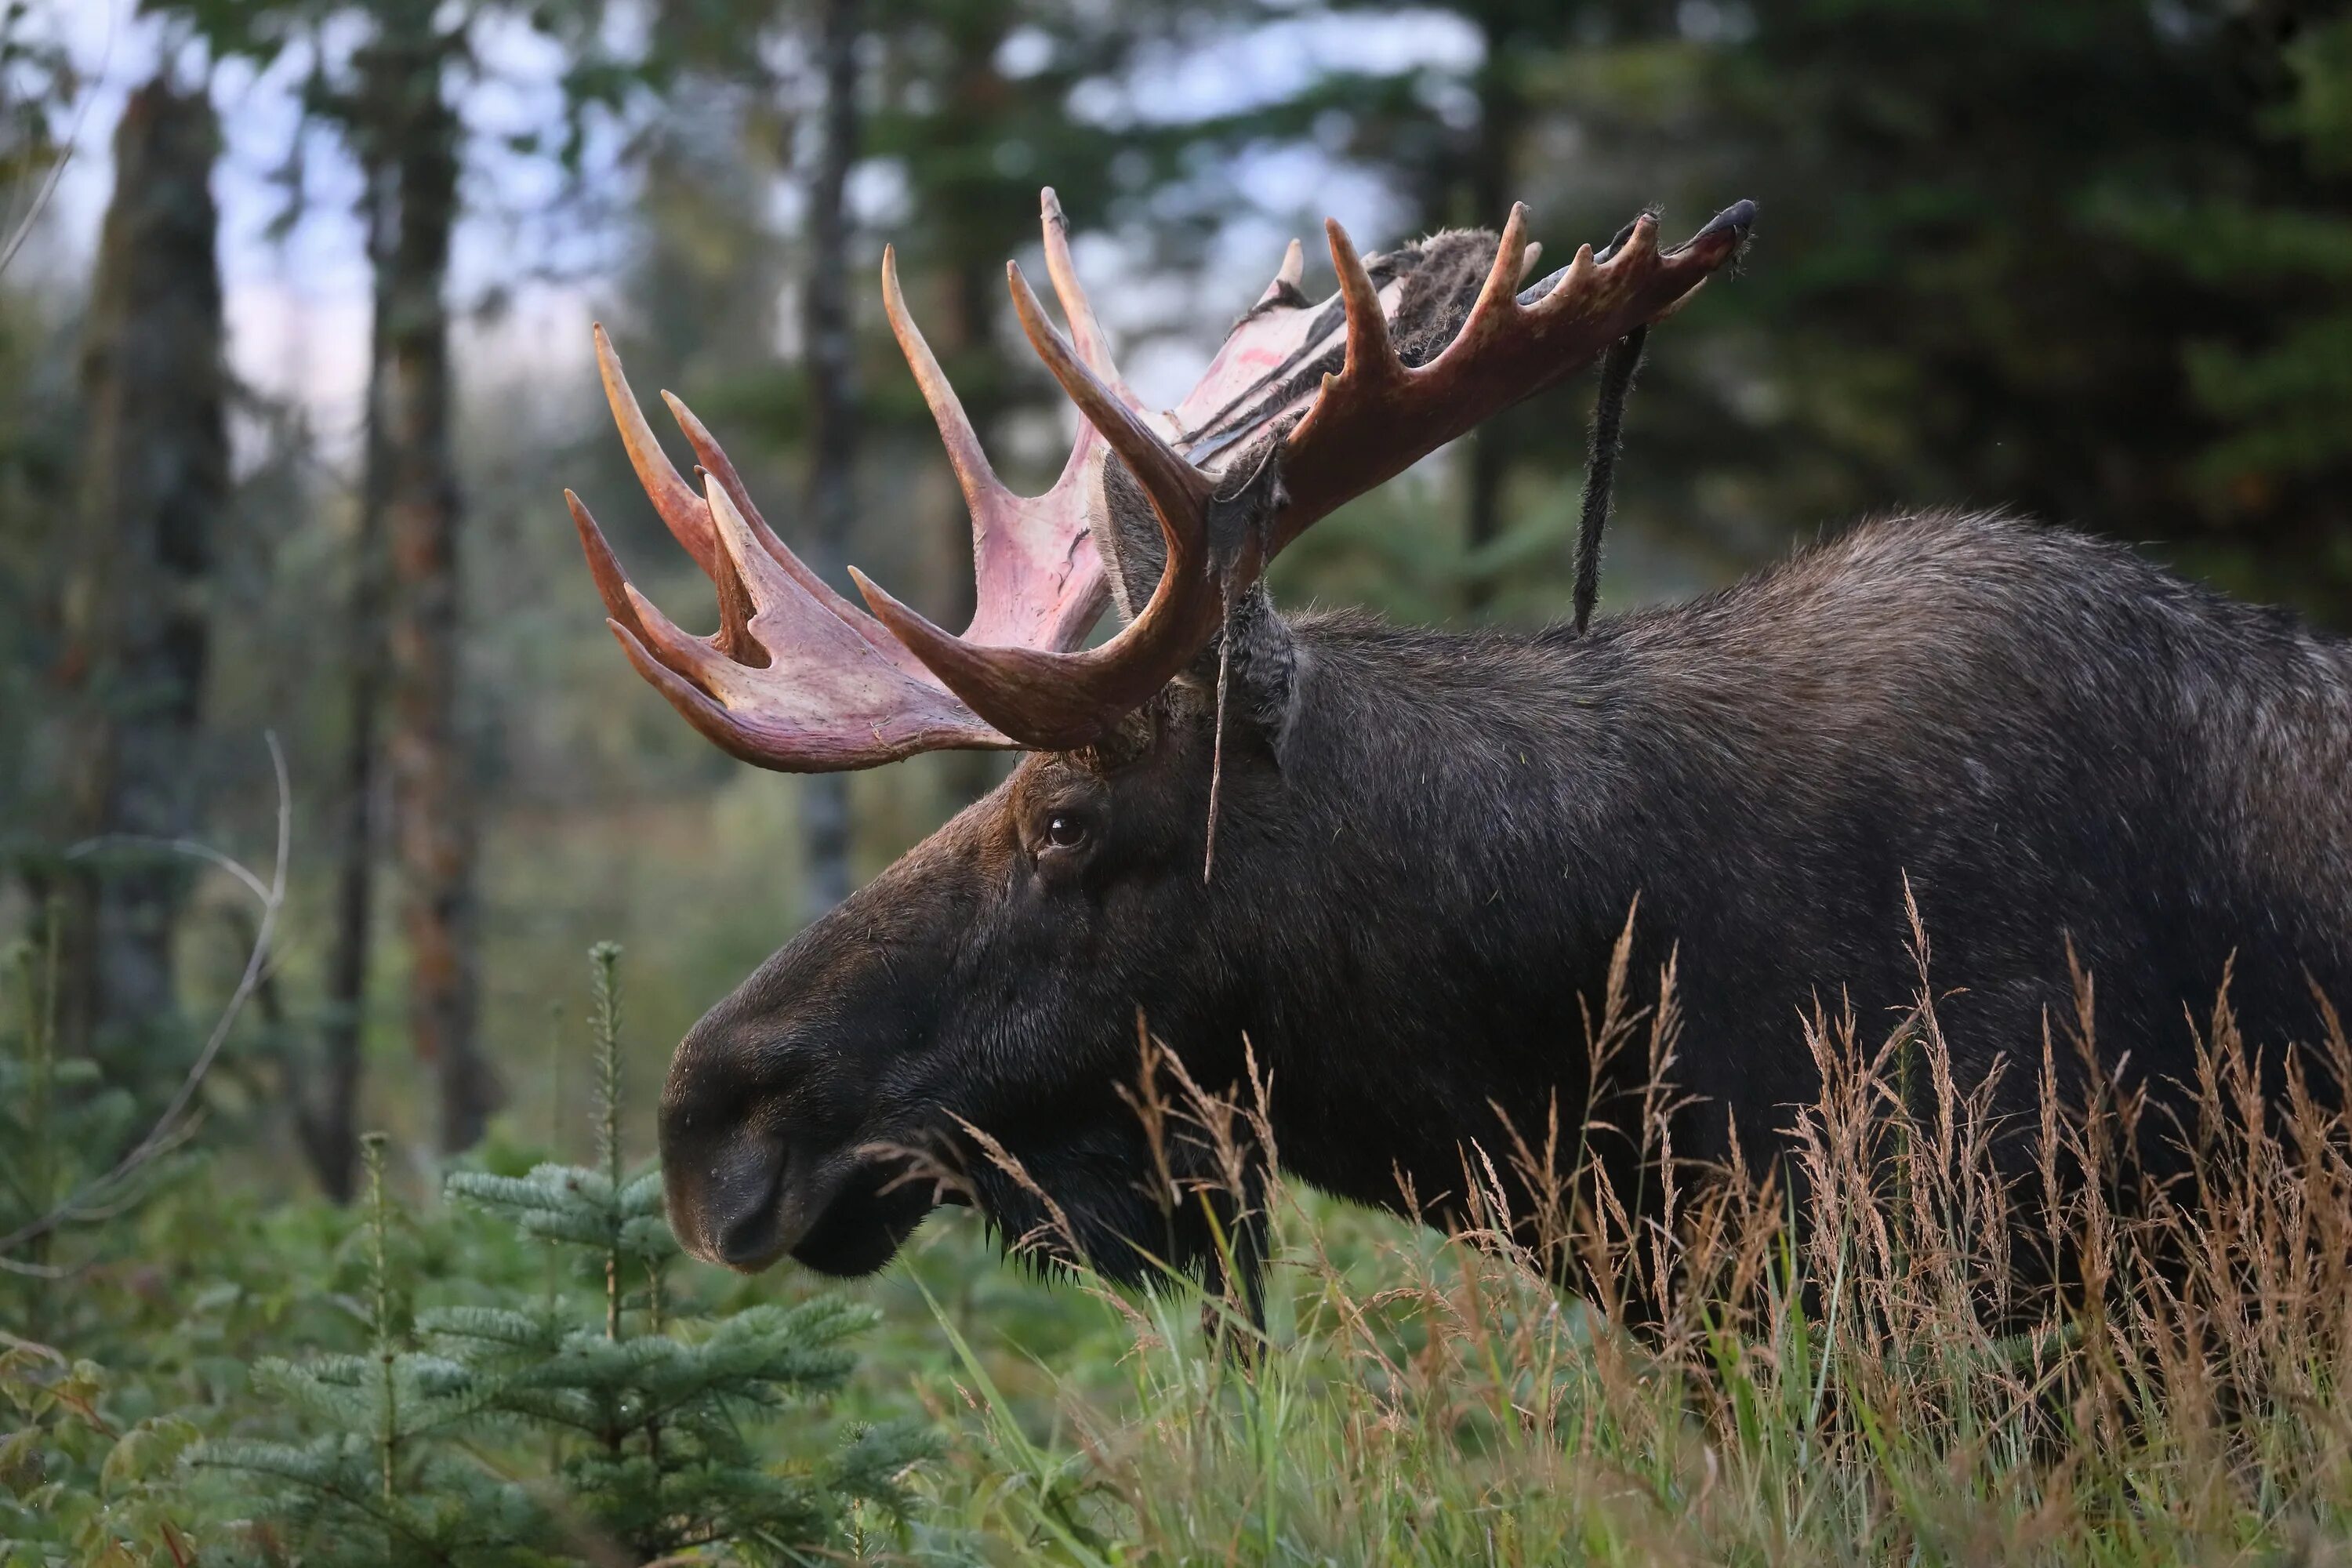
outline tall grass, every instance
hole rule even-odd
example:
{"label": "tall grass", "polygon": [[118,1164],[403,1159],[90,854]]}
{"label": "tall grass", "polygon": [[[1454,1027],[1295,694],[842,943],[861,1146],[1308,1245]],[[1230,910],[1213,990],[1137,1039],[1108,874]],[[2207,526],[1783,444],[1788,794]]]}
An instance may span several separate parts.
{"label": "tall grass", "polygon": [[[1078,1274],[1129,1324],[1119,1391],[1067,1377],[1054,1436],[1043,1436],[950,1318],[966,1435],[931,1483],[936,1517],[1001,1560],[1090,1563],[2012,1563],[2338,1562],[2352,1533],[2352,1404],[2343,1390],[2352,1336],[2352,1128],[2294,1063],[2270,1049],[2273,1099],[2224,998],[2200,1027],[2199,1071],[2172,1114],[2099,1071],[2090,979],[2024,1057],[1972,1078],[1953,1062],[1914,920],[1921,984],[1911,1011],[1881,1037],[1824,1009],[1807,1027],[1822,1089],[1791,1115],[1787,1164],[1696,1170],[1674,1155],[1677,1026],[1670,970],[1637,1006],[1622,956],[1589,1037],[1596,1068],[1636,1068],[1610,1125],[1643,1149],[1644,1203],[1615,1188],[1578,1131],[1465,1153],[1470,1219],[1445,1233],[1327,1224],[1331,1205],[1275,1182],[1262,1198],[1273,1281],[1262,1331],[1239,1298],[1175,1290],[1139,1301]],[[1153,1137],[1191,1140],[1215,1152],[1172,1201],[1241,1201],[1246,1151],[1273,1143],[1261,1089],[1213,1094],[1181,1076]],[[2029,1125],[1993,1117],[1991,1083],[2021,1072],[2039,1087]],[[2313,1059],[2352,1082],[2352,1047],[2326,1007]],[[2159,1143],[2178,1153],[2179,1172],[2158,1181],[2135,1152]]]}

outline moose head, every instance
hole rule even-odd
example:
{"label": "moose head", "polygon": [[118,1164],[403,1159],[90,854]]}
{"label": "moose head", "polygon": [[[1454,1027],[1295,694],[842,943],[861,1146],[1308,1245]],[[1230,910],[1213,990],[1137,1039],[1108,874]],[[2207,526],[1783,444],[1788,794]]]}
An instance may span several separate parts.
{"label": "moose head", "polygon": [[[697,489],[665,458],[600,329],[597,344],[606,392],[637,474],[667,527],[717,586],[719,628],[708,637],[684,632],[628,583],[587,509],[566,494],[614,633],[630,661],[697,730],[743,762],[791,773],[865,768],[942,747],[1025,751],[1011,777],[776,953],[696,1026],[676,1051],[659,1126],[671,1223],[691,1252],[749,1271],[788,1255],[825,1273],[861,1274],[887,1263],[943,1190],[906,1177],[910,1148],[961,1168],[966,1194],[1008,1237],[1056,1213],[1061,1245],[1117,1276],[1214,1265],[1208,1220],[1170,1215],[1149,1193],[1153,1153],[1123,1090],[1136,1078],[1139,1021],[1204,1082],[1236,1083],[1258,1050],[1288,1159],[1312,1182],[1392,1201],[1398,1173],[1445,1165],[1468,1095],[1402,1067],[1398,1052],[1478,1051],[1535,1002],[1508,989],[1472,997],[1475,976],[1413,972],[1466,934],[1450,883],[1504,841],[1484,832],[1516,809],[1490,776],[1517,733],[1490,682],[1453,655],[1348,616],[1285,617],[1260,584],[1266,563],[1316,521],[1674,310],[1739,248],[1753,214],[1743,202],[1675,249],[1661,249],[1652,216],[1528,287],[1537,253],[1516,207],[1499,237],[1454,232],[1368,259],[1330,223],[1336,299],[1305,295],[1299,246],[1174,410],[1149,411],[1118,377],[1072,265],[1062,213],[1044,193],[1044,252],[1069,335],[1057,331],[1015,266],[1007,278],[1022,328],[1083,419],[1059,481],[1036,498],[1006,489],[908,311],[887,249],[881,280],[887,317],[937,423],[973,520],[978,609],[962,636],[951,635],[857,574],[869,614],[842,598],[778,537],[706,428],[669,398],[704,477]],[[1117,634],[1088,647],[1095,622],[1115,602]],[[1433,773],[1461,787],[1416,793],[1402,786]],[[1418,831],[1442,864],[1400,851]]]}

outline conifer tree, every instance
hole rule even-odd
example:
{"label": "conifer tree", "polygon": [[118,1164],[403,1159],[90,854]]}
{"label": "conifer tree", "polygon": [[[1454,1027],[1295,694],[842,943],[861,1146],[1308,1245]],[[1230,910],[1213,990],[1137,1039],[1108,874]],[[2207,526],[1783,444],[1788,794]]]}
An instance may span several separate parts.
{"label": "conifer tree", "polygon": [[58,1331],[53,1314],[66,1303],[74,1262],[58,1255],[62,1237],[123,1212],[149,1191],[159,1170],[151,1163],[110,1175],[106,1165],[134,1132],[137,1107],[133,1095],[106,1080],[95,1060],[60,1053],[58,1023],[61,966],[58,917],[51,910],[42,942],[17,944],[0,966],[0,1323],[36,1341]]}
{"label": "conifer tree", "polygon": [[564,1303],[447,1309],[425,1314],[420,1324],[468,1368],[472,1394],[484,1408],[567,1436],[559,1478],[583,1524],[639,1563],[694,1548],[731,1542],[739,1554],[782,1559],[834,1533],[845,1503],[856,1497],[901,1511],[896,1477],[920,1451],[914,1435],[901,1428],[865,1428],[826,1467],[790,1475],[762,1467],[744,1423],[839,1386],[854,1364],[844,1340],[874,1323],[873,1310],[825,1296],[789,1307],[765,1303],[734,1314],[696,1339],[678,1336],[667,1271],[679,1255],[662,1214],[658,1170],[626,1175],[622,1152],[617,945],[602,942],[593,952],[599,1114],[596,1167],[542,1164],[522,1178],[462,1171],[446,1183],[452,1199],[509,1219],[529,1237],[576,1251],[601,1289],[601,1313],[587,1321]]}
{"label": "conifer tree", "polygon": [[257,1387],[294,1408],[321,1433],[305,1444],[231,1441],[204,1445],[194,1462],[244,1473],[263,1487],[261,1518],[247,1542],[257,1559],[317,1564],[470,1565],[533,1561],[525,1549],[550,1532],[546,1514],[530,1490],[457,1455],[444,1439],[481,1414],[476,1381],[465,1367],[445,1357],[410,1350],[391,1256],[391,1216],[383,1183],[383,1134],[371,1132],[362,1142],[368,1209],[371,1344],[368,1354],[319,1356],[299,1363],[272,1358],[254,1368]]}
{"label": "conifer tree", "polygon": [[[200,1458],[269,1480],[268,1556],[297,1548],[304,1563],[378,1563],[479,1565],[556,1560],[645,1563],[699,1550],[754,1562],[810,1561],[839,1540],[851,1503],[863,1499],[895,1519],[905,1511],[898,1477],[925,1447],[906,1426],[861,1427],[823,1462],[782,1467],[762,1458],[757,1424],[839,1387],[854,1363],[845,1340],[874,1322],[873,1310],[832,1298],[757,1306],[712,1323],[692,1321],[667,1274],[679,1256],[662,1216],[658,1170],[629,1174],[623,1156],[618,947],[593,950],[598,1091],[597,1162],[592,1168],[545,1163],[520,1178],[471,1170],[451,1174],[445,1189],[454,1202],[512,1222],[526,1242],[558,1249],[582,1265],[586,1290],[509,1293],[508,1299],[419,1311],[413,1331],[431,1350],[412,1350],[398,1308],[378,1135],[366,1142],[373,1253],[373,1352],[263,1366],[257,1379],[327,1431],[309,1445],[240,1444],[208,1447]],[[549,1471],[537,1482],[501,1478],[473,1456],[493,1453],[509,1474]]]}

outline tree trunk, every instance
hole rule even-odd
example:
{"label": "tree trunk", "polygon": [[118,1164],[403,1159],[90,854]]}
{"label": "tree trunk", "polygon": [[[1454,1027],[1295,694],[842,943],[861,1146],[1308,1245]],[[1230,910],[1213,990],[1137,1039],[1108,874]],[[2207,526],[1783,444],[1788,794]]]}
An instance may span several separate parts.
{"label": "tree trunk", "polygon": [[[856,0],[824,0],[820,9],[819,64],[824,86],[820,142],[809,193],[809,256],[803,324],[810,382],[811,446],[809,493],[818,570],[831,575],[840,571],[856,519],[856,474],[857,424],[854,324],[849,303],[846,181],[857,151],[859,126],[856,99],[859,21]],[[807,854],[807,898],[813,918],[846,898],[850,890],[851,826],[845,774],[810,775],[802,793]]]}
{"label": "tree trunk", "polygon": [[453,1152],[478,1142],[503,1092],[477,1037],[478,987],[475,790],[460,721],[460,500],[454,469],[446,282],[457,206],[460,123],[443,94],[441,77],[450,45],[432,30],[430,5],[403,4],[362,59],[361,148],[394,211],[376,279],[377,315],[369,491],[382,500],[389,569],[386,601],[391,712],[387,745],[409,978],[408,1019],[415,1051],[437,1077],[441,1146]]}
{"label": "tree trunk", "polygon": [[[1001,455],[996,440],[1005,400],[1006,369],[996,342],[997,310],[1005,300],[1006,209],[996,180],[953,180],[931,220],[942,227],[940,251],[950,284],[941,342],[953,384],[964,389],[965,409],[982,449]],[[949,100],[943,121],[950,136],[969,135],[976,145],[1008,110],[1013,96],[996,61],[1013,16],[1009,7],[972,7],[950,27]],[[976,607],[971,519],[959,490],[950,500],[944,521],[948,590],[941,625],[959,627],[968,623]],[[944,752],[940,767],[952,811],[982,797],[1002,776],[1002,759],[994,752],[974,750]],[[1018,235],[1020,207],[1009,209]]]}
{"label": "tree trunk", "polygon": [[383,783],[381,718],[387,664],[385,523],[390,417],[383,397],[390,379],[381,372],[392,360],[386,336],[394,310],[389,297],[400,205],[395,165],[382,158],[368,161],[362,214],[374,286],[371,352],[372,374],[367,388],[365,457],[352,546],[351,596],[345,619],[343,772],[332,840],[336,881],[318,1071],[296,1109],[304,1148],[323,1193],[341,1205],[356,1194],[360,1173],[357,1102],[363,1074],[367,990],[372,967],[378,843],[377,804]]}
{"label": "tree trunk", "polygon": [[355,574],[348,616],[343,778],[334,830],[335,897],[318,1076],[297,1109],[306,1154],[323,1192],[337,1204],[348,1203],[356,1193],[359,1172],[357,1102],[362,1074],[365,1007],[373,932],[375,832],[374,807],[380,775],[379,724],[385,652],[383,621],[383,508],[377,496],[363,491],[353,549]]}
{"label": "tree trunk", "polygon": [[[1528,112],[1518,85],[1515,51],[1523,46],[1505,16],[1491,12],[1481,20],[1485,58],[1475,78],[1479,103],[1478,125],[1461,189],[1468,210],[1455,214],[1454,221],[1468,226],[1501,229],[1516,196],[1515,162]],[[1516,421],[1505,416],[1490,421],[1470,437],[1465,464],[1465,549],[1474,555],[1490,546],[1501,534],[1503,492],[1516,456]],[[1465,606],[1476,611],[1492,600],[1495,584],[1481,572],[1465,580]]]}
{"label": "tree trunk", "polygon": [[[206,583],[215,530],[229,494],[221,289],[215,254],[217,217],[208,182],[220,135],[207,95],[180,93],[162,76],[131,95],[114,139],[115,189],[107,213],[84,338],[81,375],[87,418],[79,500],[80,536],[64,606],[68,667],[80,675],[79,709],[68,744],[68,805],[74,838],[119,834],[173,839],[191,832],[195,812],[194,755],[207,658]],[[134,1082],[150,1075],[178,1030],[172,936],[190,883],[187,861],[155,848],[129,845],[87,857],[67,876],[61,1019],[71,1045],[95,1050]]]}
{"label": "tree trunk", "polygon": [[[1502,531],[1501,505],[1511,461],[1508,437],[1500,421],[1492,421],[1471,436],[1466,450],[1465,549],[1473,558],[1493,543]],[[1495,584],[1491,574],[1474,560],[1464,587],[1465,607],[1474,611],[1484,608],[1494,597]]]}

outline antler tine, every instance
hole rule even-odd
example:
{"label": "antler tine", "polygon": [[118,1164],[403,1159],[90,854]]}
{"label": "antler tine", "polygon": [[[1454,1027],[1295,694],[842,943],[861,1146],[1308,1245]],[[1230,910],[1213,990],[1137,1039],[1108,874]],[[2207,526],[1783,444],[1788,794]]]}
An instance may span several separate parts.
{"label": "antler tine", "polygon": [[646,652],[675,676],[716,700],[723,700],[737,677],[746,670],[763,670],[770,666],[763,652],[761,666],[746,666],[733,658],[713,639],[706,639],[685,631],[632,584],[624,587],[632,610],[632,631]]}
{"label": "antler tine", "polygon": [[1078,653],[974,645],[947,633],[853,570],[855,581],[877,618],[978,715],[1014,740],[1032,747],[1062,748],[1089,743],[1120,716],[1149,700],[1212,633],[1217,607],[1216,589],[1205,570],[1207,510],[1214,482],[1178,455],[1085,363],[1045,320],[1042,305],[1015,265],[1008,265],[1008,283],[1017,314],[1033,345],[1091,426],[1126,464],[1151,503],[1167,547],[1167,562],[1150,604],[1118,636],[1097,648]]}
{"label": "antler tine", "polygon": [[[709,490],[714,485],[723,491],[758,548],[753,552],[784,571],[803,592],[866,637],[878,651],[895,658],[898,650],[885,631],[834,591],[774,534],[751,499],[738,471],[704,425],[678,397],[665,390],[660,395],[696,453]],[[747,632],[749,619],[756,608],[740,569],[732,562],[730,550],[722,548],[709,568],[721,612],[720,646],[730,656],[750,665],[765,666],[769,657]],[[717,530],[724,543],[725,529]]]}
{"label": "antler tine", "polygon": [[705,495],[722,546],[720,565],[725,569],[713,574],[722,615],[719,648],[738,663],[764,668],[771,658],[751,632],[753,617],[796,592],[803,592],[794,576],[769,553],[718,476],[705,469]]}
{"label": "antler tine", "polygon": [[1631,264],[1638,267],[1656,259],[1658,252],[1656,237],[1658,222],[1654,214],[1645,211],[1637,216],[1625,240],[1610,260],[1611,265]]}
{"label": "antler tine", "polygon": [[1011,495],[999,479],[958,396],[907,307],[897,273],[894,246],[885,245],[881,272],[884,306],[890,327],[929,410],[969,507],[976,513]]}
{"label": "antler tine", "polygon": [[714,582],[721,623],[714,637],[715,646],[729,658],[751,668],[767,668],[772,661],[750,627],[758,607],[743,578],[723,551]]}
{"label": "antler tine", "polygon": [[919,681],[884,661],[844,624],[804,594],[774,563],[760,563],[755,536],[714,479],[709,493],[721,544],[719,569],[723,626],[716,637],[703,639],[681,629],[624,577],[593,518],[574,500],[573,517],[607,609],[609,625],[633,665],[698,731],[740,760],[786,772],[823,772],[867,767],[924,751],[951,747],[1001,749],[1013,742],[980,720],[927,674]]}
{"label": "antler tine", "polygon": [[606,622],[632,666],[699,732],[736,759],[768,768],[776,765],[774,758],[749,728],[688,680],[673,670],[648,648],[637,631],[615,616]]}
{"label": "antler tine", "polygon": [[[932,413],[972,518],[977,592],[974,616],[965,635],[990,643],[1068,648],[1083,642],[1108,595],[1103,568],[1090,534],[1088,510],[1093,468],[1099,465],[1102,439],[1091,424],[1083,425],[1059,479],[1040,497],[1015,496],[998,479],[948,379],[912,320],[898,279],[894,251],[885,248],[883,273],[885,306],[895,334]],[[1069,258],[1059,227],[1059,207],[1049,190],[1040,195],[1049,263],[1066,271]],[[1071,276],[1062,295],[1074,321],[1095,334],[1093,354],[1107,370],[1109,362],[1089,309]],[[894,657],[923,669],[921,660],[902,642],[893,640]],[[872,618],[860,615],[858,621],[888,637]],[[1120,385],[1117,395],[1132,405],[1132,396]]]}
{"label": "antler tine", "polygon": [[755,612],[768,609],[796,590],[800,585],[761,545],[743,515],[716,475],[705,470],[705,495],[725,556],[748,591]]}
{"label": "antler tine", "polygon": [[1524,264],[1528,210],[1524,203],[1513,204],[1486,279],[1470,313],[1457,335],[1455,342],[1478,340],[1507,331],[1523,310],[1516,297]]}
{"label": "antler tine", "polygon": [[[616,629],[626,631],[642,645],[657,644],[687,664],[700,666],[705,653],[703,645],[677,627],[630,583],[592,513],[575,493],[566,489],[565,498],[599,594]],[[771,658],[751,635],[749,595],[722,553],[716,574],[721,614],[721,627],[715,640],[719,649],[730,659],[753,667],[767,667]]]}
{"label": "antler tine", "polygon": [[708,574],[718,558],[717,538],[700,496],[679,474],[662,449],[629,385],[605,329],[599,322],[593,331],[601,380],[633,468],[670,532]]}
{"label": "antler tine", "polygon": [[[565,489],[565,499],[593,578],[614,630],[627,634],[624,647],[633,645],[651,658],[654,647],[692,669],[705,670],[713,656],[707,645],[679,629],[628,580],[608,542],[588,508],[572,490]],[[740,662],[767,665],[769,656],[751,642],[748,630],[749,613],[729,609],[726,584],[734,580],[739,596],[744,592],[722,553],[719,574],[722,616],[721,645],[738,639],[757,656]],[[684,679],[686,676],[665,662],[664,667],[674,679]],[[740,658],[731,647],[725,648],[729,658]]]}
{"label": "antler tine", "polygon": [[1345,360],[1339,381],[1355,386],[1391,379],[1402,368],[1392,349],[1387,319],[1380,304],[1378,292],[1346,230],[1336,218],[1326,219],[1327,235],[1345,310],[1347,332]]}
{"label": "antler tine", "polygon": [[1598,266],[1593,248],[1590,244],[1580,244],[1571,260],[1552,288],[1538,303],[1546,303],[1555,299],[1570,298],[1581,292],[1588,285]]}
{"label": "antler tine", "polygon": [[1179,455],[1075,353],[1045,318],[1041,305],[1016,264],[1007,263],[1008,285],[1017,316],[1033,347],[1084,416],[1121,458],[1154,503],[1171,552],[1191,547],[1192,541],[1179,538],[1187,520],[1198,522],[1201,510],[1214,488],[1212,480]]}
{"label": "antler tine", "polygon": [[1590,245],[1583,246],[1558,282],[1528,309],[1533,312],[1573,313],[1594,303],[1587,297],[1593,289],[1603,287],[1613,296],[1639,287],[1658,271],[1666,260],[1656,243],[1657,219],[1645,211],[1630,226],[1604,260],[1597,258]]}
{"label": "antler tine", "polygon": [[1050,281],[1070,326],[1072,341],[1081,360],[1122,399],[1132,405],[1135,402],[1115,368],[1107,340],[1076,272],[1068,245],[1067,222],[1055,193],[1050,186],[1041,190],[1041,223],[1044,252]]}
{"label": "antler tine", "polygon": [[611,617],[634,632],[641,629],[630,597],[627,579],[606,539],[583,501],[567,487],[563,494],[600,596]]}
{"label": "antler tine", "polygon": [[[594,331],[600,372],[634,468],[666,524],[717,587],[722,616],[722,638],[730,652],[759,664],[766,658],[743,631],[743,603],[740,564],[730,569],[705,497],[679,475],[659,446],[626,380],[618,356],[601,325]],[[732,462],[706,426],[680,399],[666,390],[660,394],[707,473],[717,479],[742,517],[761,555],[782,569],[802,590],[854,629],[877,652],[918,679],[929,679],[918,662],[873,619],[839,595],[781,541],[761,515]]]}
{"label": "antler tine", "polygon": [[[663,667],[673,681],[688,679],[676,665],[708,673],[710,659],[718,658],[708,646],[679,629],[628,581],[604,535],[583,502],[567,489],[565,498],[610,622],[617,632],[627,634],[623,642],[655,658],[651,647],[659,647],[669,658]],[[754,667],[766,667],[771,658],[750,635],[747,593],[722,553],[714,575],[719,586],[722,626],[715,641],[726,658]],[[667,683],[655,681],[667,691]]]}
{"label": "antler tine", "polygon": [[1282,264],[1255,303],[1261,307],[1284,298],[1286,293],[1296,293],[1304,276],[1304,251],[1300,241],[1294,237],[1288,244]]}
{"label": "antler tine", "polygon": [[739,512],[761,552],[783,570],[801,589],[858,632],[881,653],[903,664],[902,651],[874,620],[842,596],[781,540],[757,506],[737,469],[713,436],[682,399],[665,390],[660,395],[685,435],[705,473],[717,480]]}
{"label": "antler tine", "polygon": [[851,574],[877,617],[908,645],[974,713],[1021,745],[1051,751],[1091,744],[1121,717],[1142,706],[1202,647],[1217,625],[1217,589],[1204,571],[1177,571],[1172,558],[1146,609],[1115,637],[1097,647],[1066,654],[1022,647],[978,646],[947,633],[852,568]]}

